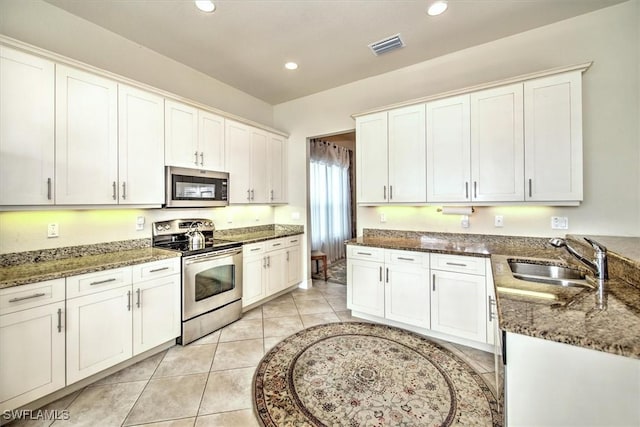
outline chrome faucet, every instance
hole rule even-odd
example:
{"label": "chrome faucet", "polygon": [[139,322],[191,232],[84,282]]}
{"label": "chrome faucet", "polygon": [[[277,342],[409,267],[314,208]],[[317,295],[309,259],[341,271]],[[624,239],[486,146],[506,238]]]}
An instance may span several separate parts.
{"label": "chrome faucet", "polygon": [[608,273],[607,250],[605,246],[589,238],[585,237],[584,239],[593,247],[595,259],[592,261],[584,257],[569,245],[565,239],[557,238],[550,239],[548,243],[557,248],[565,247],[568,252],[592,270],[600,281],[607,280],[608,278]]}

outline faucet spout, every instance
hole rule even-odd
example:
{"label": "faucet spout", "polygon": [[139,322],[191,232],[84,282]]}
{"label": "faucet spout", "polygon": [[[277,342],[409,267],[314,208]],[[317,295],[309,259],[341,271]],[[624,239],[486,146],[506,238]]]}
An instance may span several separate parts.
{"label": "faucet spout", "polygon": [[579,253],[567,243],[565,239],[554,238],[549,240],[549,243],[556,248],[564,247],[570,254],[581,262],[591,270],[592,270],[599,280],[604,280],[608,279],[608,274],[607,251],[606,247],[595,241],[588,238],[584,238],[594,249],[594,262],[588,259]]}

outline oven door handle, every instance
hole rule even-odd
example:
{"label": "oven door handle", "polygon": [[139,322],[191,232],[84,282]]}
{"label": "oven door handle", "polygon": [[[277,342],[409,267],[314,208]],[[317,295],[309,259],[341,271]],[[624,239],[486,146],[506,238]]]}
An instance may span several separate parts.
{"label": "oven door handle", "polygon": [[184,265],[190,265],[203,262],[207,262],[243,253],[241,249],[240,250],[228,251],[229,252],[218,253],[214,255],[208,254],[201,256],[196,256],[192,259],[186,258],[184,260]]}

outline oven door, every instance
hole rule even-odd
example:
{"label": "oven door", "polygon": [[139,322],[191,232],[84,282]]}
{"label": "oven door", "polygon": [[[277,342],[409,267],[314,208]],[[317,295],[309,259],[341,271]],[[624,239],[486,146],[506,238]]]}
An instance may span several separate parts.
{"label": "oven door", "polygon": [[184,258],[183,265],[182,321],[184,321],[216,309],[242,298],[242,248],[234,248],[223,251],[204,254]]}

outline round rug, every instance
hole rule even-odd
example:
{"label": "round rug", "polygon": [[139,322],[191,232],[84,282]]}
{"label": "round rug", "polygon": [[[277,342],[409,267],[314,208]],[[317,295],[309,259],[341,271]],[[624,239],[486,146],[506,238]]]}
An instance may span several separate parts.
{"label": "round rug", "polygon": [[253,383],[255,411],[263,426],[429,426],[502,426],[496,398],[480,375],[459,358],[434,342],[408,331],[383,325],[350,322],[325,324],[308,328],[285,339],[268,352],[257,367]]}

